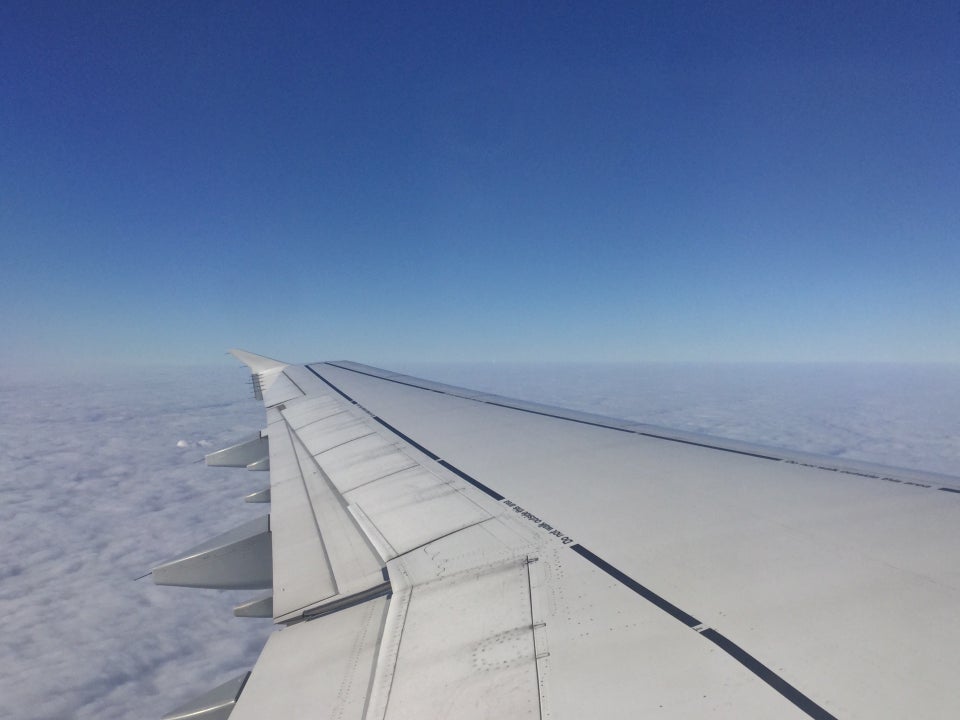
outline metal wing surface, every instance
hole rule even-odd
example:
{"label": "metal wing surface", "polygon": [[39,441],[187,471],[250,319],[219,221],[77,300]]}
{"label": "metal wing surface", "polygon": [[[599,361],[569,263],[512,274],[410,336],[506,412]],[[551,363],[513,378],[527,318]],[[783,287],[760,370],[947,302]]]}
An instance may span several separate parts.
{"label": "metal wing surface", "polygon": [[960,662],[960,490],[955,478],[830,461],[501,398],[345,362],[290,365],[235,350],[253,371],[255,389],[266,405],[267,427],[260,437],[208,457],[208,462],[269,470],[271,488],[253,501],[271,500],[270,518],[217,539],[153,571],[156,581],[199,585],[204,577],[229,575],[235,587],[272,587],[272,595],[238,608],[238,614],[271,614],[278,625],[248,679],[237,679],[204,717],[445,718],[726,717],[749,718],[960,718],[960,696],[953,681]]}

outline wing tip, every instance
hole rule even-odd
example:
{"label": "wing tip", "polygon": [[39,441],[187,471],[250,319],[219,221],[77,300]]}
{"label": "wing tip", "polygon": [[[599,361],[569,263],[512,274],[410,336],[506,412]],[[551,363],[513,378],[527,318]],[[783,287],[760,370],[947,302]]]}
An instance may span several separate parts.
{"label": "wing tip", "polygon": [[239,349],[230,349],[229,352],[235,357],[250,368],[253,372],[258,373],[265,372],[270,370],[281,369],[288,366],[288,364],[278,360]]}

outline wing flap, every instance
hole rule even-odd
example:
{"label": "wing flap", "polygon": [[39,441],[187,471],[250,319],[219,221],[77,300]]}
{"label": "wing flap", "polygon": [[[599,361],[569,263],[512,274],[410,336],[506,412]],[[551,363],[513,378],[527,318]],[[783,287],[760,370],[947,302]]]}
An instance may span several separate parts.
{"label": "wing flap", "polygon": [[368,588],[381,582],[383,563],[351,515],[332,483],[302,444],[295,441],[295,449],[304,483],[339,594],[351,594]]}
{"label": "wing flap", "polygon": [[382,568],[388,559],[490,518],[492,513],[469,494],[473,491],[433,460],[427,469],[400,446],[400,442],[366,411],[334,392],[316,378],[299,373],[297,380],[310,394],[268,409],[270,445],[272,520],[274,531],[274,617],[277,622],[287,621],[328,602],[365,592],[382,582]]}
{"label": "wing flap", "polygon": [[274,420],[270,423],[271,481],[270,493],[273,542],[273,557],[274,617],[284,617],[336,595],[337,589],[332,567],[321,539],[316,519],[289,431],[278,411],[271,409],[267,415]]}
{"label": "wing flap", "polygon": [[374,672],[374,664],[382,633],[388,602],[387,597],[380,597],[335,613],[292,625],[272,634],[266,644],[231,715],[231,720],[261,720],[265,718],[306,718],[311,717],[362,718]]}

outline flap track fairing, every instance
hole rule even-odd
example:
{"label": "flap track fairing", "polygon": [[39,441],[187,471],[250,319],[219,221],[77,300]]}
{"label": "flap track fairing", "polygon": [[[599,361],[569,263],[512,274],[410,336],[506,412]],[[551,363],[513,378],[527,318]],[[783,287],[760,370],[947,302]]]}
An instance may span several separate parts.
{"label": "flap track fairing", "polygon": [[159,585],[221,589],[261,589],[272,588],[272,546],[268,514],[233,529],[187,551],[179,557],[155,567],[152,571],[153,581]]}

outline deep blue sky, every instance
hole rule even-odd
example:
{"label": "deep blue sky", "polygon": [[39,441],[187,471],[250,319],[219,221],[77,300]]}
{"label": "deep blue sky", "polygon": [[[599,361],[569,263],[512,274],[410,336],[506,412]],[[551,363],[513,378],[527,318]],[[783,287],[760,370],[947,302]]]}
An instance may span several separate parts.
{"label": "deep blue sky", "polygon": [[204,362],[235,345],[293,361],[346,357],[359,360],[847,360],[960,361],[960,14],[955,3],[753,3],[506,4],[465,10],[457,4],[291,3],[27,3],[0,7],[0,303],[0,363],[7,365],[110,361]]}

